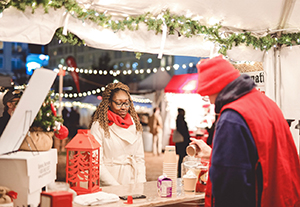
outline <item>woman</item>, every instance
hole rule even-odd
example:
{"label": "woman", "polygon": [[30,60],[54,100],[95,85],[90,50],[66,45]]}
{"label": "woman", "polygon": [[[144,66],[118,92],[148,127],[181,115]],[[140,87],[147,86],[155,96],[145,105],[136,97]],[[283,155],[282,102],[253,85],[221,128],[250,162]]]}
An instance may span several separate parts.
{"label": "woman", "polygon": [[176,143],[176,154],[180,155],[179,156],[178,163],[178,176],[180,179],[181,175],[181,164],[183,160],[183,158],[187,155],[186,152],[186,148],[189,144],[190,140],[190,137],[188,128],[187,124],[185,120],[185,110],[181,108],[178,108],[178,115],[176,121],[176,128],[179,133],[184,137],[184,141],[179,143]]}
{"label": "woman", "polygon": [[107,85],[102,95],[102,101],[96,111],[91,123],[91,132],[101,145],[100,152],[100,182],[102,186],[115,185],[132,184],[142,182],[146,182],[145,175],[145,168],[144,153],[142,135],[142,128],[130,96],[128,86],[127,86],[119,82],[117,83],[111,83]]}

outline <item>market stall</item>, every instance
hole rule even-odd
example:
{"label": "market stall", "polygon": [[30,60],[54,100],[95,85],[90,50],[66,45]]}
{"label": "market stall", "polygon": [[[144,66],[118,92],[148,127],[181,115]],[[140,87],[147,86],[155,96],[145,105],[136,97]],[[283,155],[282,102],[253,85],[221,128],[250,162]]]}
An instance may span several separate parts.
{"label": "market stall", "polygon": [[[129,0],[119,1],[74,1],[66,1],[64,6],[56,1],[44,1],[39,6],[36,1],[19,2],[7,1],[0,6],[0,41],[7,41],[24,42],[36,44],[48,44],[55,34],[61,41],[73,43],[79,42],[96,48],[158,54],[160,58],[164,55],[181,55],[203,57],[212,56],[219,51],[226,55],[233,61],[242,60],[263,62],[265,74],[265,94],[277,102],[284,114],[285,118],[300,120],[300,112],[297,107],[300,99],[294,92],[300,89],[298,64],[300,52],[299,13],[300,4],[295,1],[286,0],[264,1],[255,0],[242,2],[237,0],[233,1],[176,1],[133,1]],[[298,150],[299,148],[299,137],[298,132],[295,128],[296,121],[291,127]]]}
{"label": "market stall", "polygon": [[185,117],[191,136],[195,136],[197,129],[207,127],[201,125],[205,117],[206,112],[203,106],[209,104],[210,113],[213,117],[214,108],[213,110],[214,105],[210,105],[208,100],[196,93],[198,82],[198,76],[197,72],[192,74],[174,75],[165,88],[165,97],[164,97],[166,104],[166,117],[164,123],[164,129],[163,146],[169,145],[170,141],[170,136],[172,132],[176,127],[176,118],[178,114],[177,109],[182,108],[186,111]]}
{"label": "market stall", "polygon": [[[216,0],[204,2],[197,2],[190,0],[184,2],[178,1],[162,1],[157,0],[149,2],[127,0],[122,2],[108,1],[66,1],[63,5],[55,1],[37,2],[32,0],[25,3],[19,2],[5,2],[0,9],[0,40],[32,43],[37,44],[46,44],[50,42],[54,35],[62,42],[68,42],[74,44],[85,44],[95,48],[157,54],[160,58],[164,55],[177,55],[201,57],[209,57],[219,52],[224,54],[233,61],[257,61],[262,62],[266,73],[266,95],[273,99],[279,106],[287,119],[300,120],[300,116],[297,104],[300,98],[292,93],[300,88],[300,84],[297,78],[297,59],[299,55],[300,33],[298,33],[299,23],[299,4],[289,0],[283,1],[261,1],[241,2],[236,0],[229,3],[225,1],[221,3]],[[295,128],[296,120],[291,128],[297,147],[299,149],[299,132]]]}

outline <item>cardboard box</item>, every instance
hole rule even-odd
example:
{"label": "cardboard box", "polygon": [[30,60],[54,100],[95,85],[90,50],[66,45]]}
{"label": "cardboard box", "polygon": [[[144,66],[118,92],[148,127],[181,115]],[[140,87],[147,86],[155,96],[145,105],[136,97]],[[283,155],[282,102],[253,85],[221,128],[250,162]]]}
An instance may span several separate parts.
{"label": "cardboard box", "polygon": [[166,177],[163,175],[158,177],[157,185],[158,189],[158,194],[162,197],[172,197],[172,184],[173,184],[171,179]]}
{"label": "cardboard box", "polygon": [[57,152],[56,148],[51,150],[42,152],[30,152],[20,151],[6,155],[0,155],[0,186],[5,186],[18,193],[18,197],[14,201],[14,207],[27,207],[27,205],[35,207],[39,205],[40,201],[40,197],[41,189],[48,184],[54,182],[56,178]]}
{"label": "cardboard box", "polygon": [[73,195],[73,193],[72,192],[64,191],[57,191],[47,192],[43,191],[41,194],[41,198],[40,207],[72,207]]}

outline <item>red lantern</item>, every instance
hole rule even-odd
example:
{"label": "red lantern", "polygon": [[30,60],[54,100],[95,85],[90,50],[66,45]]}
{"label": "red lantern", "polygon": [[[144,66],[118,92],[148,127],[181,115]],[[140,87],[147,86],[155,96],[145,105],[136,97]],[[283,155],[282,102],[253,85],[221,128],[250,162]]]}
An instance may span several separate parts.
{"label": "red lantern", "polygon": [[77,134],[66,146],[67,151],[66,170],[66,181],[70,186],[78,195],[97,192],[102,190],[100,187],[100,178],[99,174],[100,170],[100,148],[101,146],[90,132],[90,130],[80,129]]}

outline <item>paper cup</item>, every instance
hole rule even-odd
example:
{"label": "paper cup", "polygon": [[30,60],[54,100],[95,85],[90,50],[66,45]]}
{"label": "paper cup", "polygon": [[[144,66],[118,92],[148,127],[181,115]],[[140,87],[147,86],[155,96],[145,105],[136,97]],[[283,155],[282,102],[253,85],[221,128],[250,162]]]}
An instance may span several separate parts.
{"label": "paper cup", "polygon": [[176,156],[175,146],[167,146],[165,147],[164,158],[164,163],[177,163]]}
{"label": "paper cup", "polygon": [[192,192],[195,191],[196,186],[197,178],[187,178],[183,177],[183,181],[184,191]]}
{"label": "paper cup", "polygon": [[187,146],[186,148],[186,152],[189,156],[193,156],[192,157],[196,155],[200,152],[200,148],[194,144]]}

